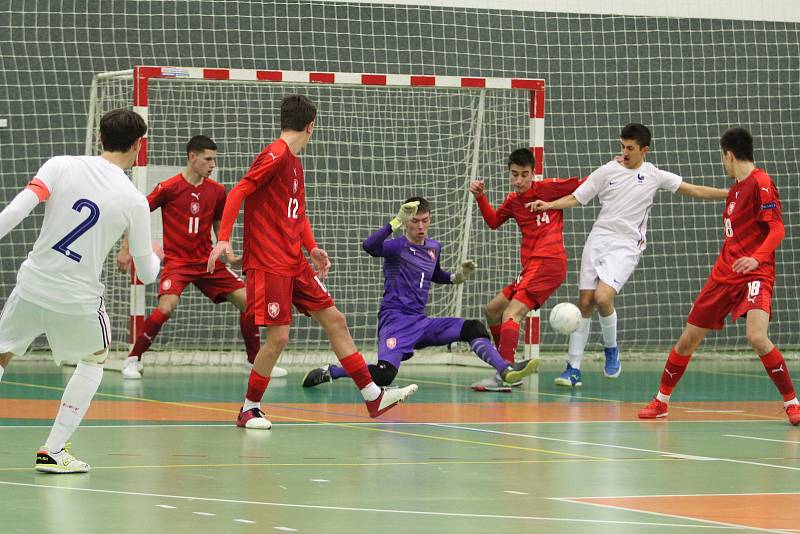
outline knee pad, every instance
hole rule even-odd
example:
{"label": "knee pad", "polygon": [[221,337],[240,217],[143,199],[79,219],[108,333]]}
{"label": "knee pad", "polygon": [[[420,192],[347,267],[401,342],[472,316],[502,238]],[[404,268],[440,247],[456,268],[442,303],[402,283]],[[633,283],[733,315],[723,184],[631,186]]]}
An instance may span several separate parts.
{"label": "knee pad", "polygon": [[98,366],[102,366],[105,362],[107,358],[109,352],[107,347],[106,349],[98,354],[94,354],[87,356],[83,357],[80,361],[88,365],[97,367]]}
{"label": "knee pad", "polygon": [[377,364],[370,364],[368,367],[375,384],[381,387],[388,386],[392,383],[398,372],[398,369],[388,362],[380,360]]}
{"label": "knee pad", "polygon": [[465,320],[460,333],[460,340],[467,342],[471,342],[475,339],[480,338],[484,338],[491,339],[490,335],[485,326],[482,322],[475,320]]}

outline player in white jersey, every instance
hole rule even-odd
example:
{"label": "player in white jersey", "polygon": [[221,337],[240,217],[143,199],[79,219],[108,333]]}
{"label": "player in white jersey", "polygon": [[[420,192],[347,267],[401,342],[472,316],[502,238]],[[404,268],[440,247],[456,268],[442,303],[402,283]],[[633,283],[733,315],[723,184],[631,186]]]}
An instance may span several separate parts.
{"label": "player in white jersey", "polygon": [[604,375],[609,378],[617,378],[622,373],[616,336],[617,326],[617,315],[614,305],[615,298],[633,272],[646,246],[646,229],[648,216],[657,191],[664,190],[700,199],[725,199],[728,190],[689,184],[678,175],[664,171],[645,161],[651,142],[651,133],[646,126],[636,123],[625,125],[620,134],[621,155],[590,174],[586,181],[571,194],[552,202],[536,201],[530,205],[538,211],[563,209],[588,204],[595,196],[600,200],[601,210],[585,243],[581,260],[579,283],[579,305],[583,318],[577,330],[570,336],[566,369],[555,381],[556,385],[576,387],[582,384],[580,363],[590,332],[591,318],[594,308],[598,309],[605,354]]}
{"label": "player in white jersey", "polygon": [[155,282],[160,266],[160,259],[151,249],[148,202],[133,185],[123,170],[134,163],[148,127],[138,114],[128,110],[115,110],[106,114],[100,121],[100,135],[103,151],[100,156],[58,156],[45,162],[31,181],[0,214],[0,239],[25,218],[38,203],[46,201],[43,224],[33,248],[19,270],[16,286],[6,302],[0,317],[0,379],[14,355],[23,355],[36,337],[45,333],[55,362],[78,360],[76,370],[66,386],[54,424],[45,444],[38,452],[35,466],[38,471],[57,473],[88,472],[89,465],[73,457],[67,450],[67,442],[81,421],[101,381],[110,339],[109,321],[104,308],[104,287],[100,280],[101,269],[109,252],[124,231],[128,231],[131,250],[139,278],[145,283]]}

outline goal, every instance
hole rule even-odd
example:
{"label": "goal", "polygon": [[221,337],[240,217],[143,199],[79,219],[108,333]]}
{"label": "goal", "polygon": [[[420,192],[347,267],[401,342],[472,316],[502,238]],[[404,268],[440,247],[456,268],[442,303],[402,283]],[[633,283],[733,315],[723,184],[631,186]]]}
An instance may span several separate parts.
{"label": "goal", "polygon": [[[356,344],[366,353],[374,351],[378,308],[383,286],[380,262],[361,251],[361,240],[386,222],[405,198],[420,195],[431,201],[433,220],[430,235],[443,243],[442,267],[451,271],[462,259],[474,258],[480,267],[466,285],[433,287],[428,312],[433,316],[451,315],[482,319],[484,304],[519,272],[519,230],[510,224],[493,233],[484,226],[467,187],[470,179],[485,178],[490,199],[496,206],[509,190],[506,160],[512,149],[528,146],[535,154],[537,180],[543,176],[545,81],[540,79],[344,73],[139,66],[130,70],[96,74],[92,83],[86,139],[86,154],[98,154],[98,119],[111,108],[131,107],[148,121],[149,133],[131,174],[136,186],[144,193],[185,166],[185,144],[192,135],[206,134],[219,145],[218,165],[213,177],[229,189],[241,178],[261,149],[279,135],[279,103],[284,95],[299,92],[310,97],[319,108],[314,135],[301,157],[305,169],[308,212],[319,246],[327,250],[334,264],[327,282],[336,303],[346,316]],[[213,305],[192,286],[184,292],[179,306],[154,343],[148,363],[215,363],[244,361],[244,350],[239,334],[238,314],[230,304]],[[156,285],[144,286],[116,270],[112,254],[105,269],[108,307],[114,333],[116,357],[121,357],[142,328],[144,319],[156,304]],[[282,363],[310,363],[332,359],[324,333],[303,316],[295,314],[289,350]],[[539,313],[529,319],[525,334],[525,350],[530,357],[538,354]],[[460,362],[461,355],[441,352],[424,356],[427,362]],[[154,237],[161,238],[161,218],[158,210],[151,215]],[[235,251],[241,251],[241,220],[232,237]]]}

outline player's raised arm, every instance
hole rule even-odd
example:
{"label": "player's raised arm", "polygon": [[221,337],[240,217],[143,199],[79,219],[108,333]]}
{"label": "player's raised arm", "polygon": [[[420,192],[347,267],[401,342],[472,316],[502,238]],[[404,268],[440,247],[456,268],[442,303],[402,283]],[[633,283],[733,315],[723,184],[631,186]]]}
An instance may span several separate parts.
{"label": "player's raised arm", "polygon": [[45,183],[35,178],[0,212],[0,240],[21,222],[39,203],[44,201],[48,198],[50,193]]}
{"label": "player's raised arm", "polygon": [[678,193],[693,198],[709,200],[718,200],[725,199],[728,193],[727,189],[718,188],[691,184],[685,181],[683,181],[676,191]]}
{"label": "player's raised arm", "polygon": [[401,248],[400,243],[384,243],[390,237],[394,231],[403,226],[415,216],[420,205],[420,201],[410,201],[401,205],[397,214],[389,223],[379,229],[362,242],[362,248],[369,254],[374,257],[386,257],[395,255],[399,253]]}
{"label": "player's raised arm", "polygon": [[475,198],[482,216],[487,225],[492,229],[496,229],[509,219],[510,215],[509,211],[503,209],[506,204],[508,198],[497,212],[489,201],[485,194],[485,184],[483,180],[477,180],[471,182],[469,186],[469,190]]}

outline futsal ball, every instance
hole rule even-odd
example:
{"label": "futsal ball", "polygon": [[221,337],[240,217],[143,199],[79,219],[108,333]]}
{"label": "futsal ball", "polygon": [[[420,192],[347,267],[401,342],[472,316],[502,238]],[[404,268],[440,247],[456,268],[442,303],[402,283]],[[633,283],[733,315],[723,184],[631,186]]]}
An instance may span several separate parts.
{"label": "futsal ball", "polygon": [[571,303],[563,302],[553,307],[550,313],[549,322],[552,329],[561,334],[568,335],[572,333],[578,328],[582,316],[578,307]]}

